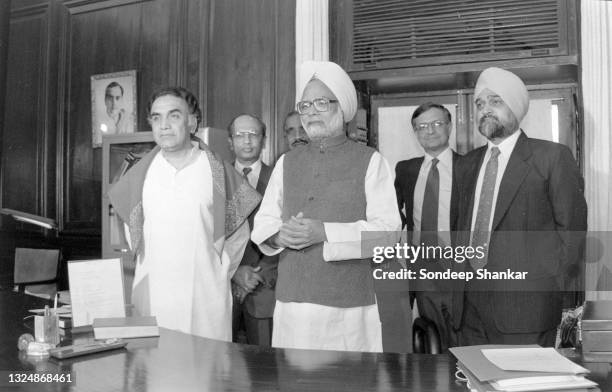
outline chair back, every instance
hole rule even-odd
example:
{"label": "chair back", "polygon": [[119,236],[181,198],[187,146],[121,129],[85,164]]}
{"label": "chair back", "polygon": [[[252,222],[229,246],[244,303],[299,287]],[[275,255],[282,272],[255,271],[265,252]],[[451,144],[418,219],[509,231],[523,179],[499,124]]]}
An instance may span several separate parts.
{"label": "chair back", "polygon": [[17,289],[21,286],[25,286],[24,291],[28,294],[39,296],[46,298],[52,298],[55,294],[57,290],[57,286],[55,282],[58,274],[58,268],[60,253],[59,249],[44,249],[16,248],[15,253],[14,280]]}

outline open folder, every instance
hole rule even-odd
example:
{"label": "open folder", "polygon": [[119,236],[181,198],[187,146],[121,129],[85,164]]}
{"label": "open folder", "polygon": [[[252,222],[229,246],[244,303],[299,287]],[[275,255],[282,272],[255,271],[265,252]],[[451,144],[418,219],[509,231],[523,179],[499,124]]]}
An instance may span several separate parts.
{"label": "open folder", "polygon": [[586,391],[598,385],[582,376],[589,371],[573,363],[553,350],[535,345],[483,345],[479,346],[457,347],[449,349],[457,359],[459,368],[467,378],[469,388],[478,392],[489,391],[523,392],[530,391]]}

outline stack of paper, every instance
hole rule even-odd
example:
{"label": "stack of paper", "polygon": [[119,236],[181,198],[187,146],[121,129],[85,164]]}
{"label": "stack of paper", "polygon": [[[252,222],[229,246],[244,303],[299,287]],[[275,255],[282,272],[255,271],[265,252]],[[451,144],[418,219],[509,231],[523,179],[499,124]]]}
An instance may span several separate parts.
{"label": "stack of paper", "polygon": [[590,371],[565,358],[552,348],[543,348],[536,345],[526,346],[485,345],[481,346],[458,347],[449,349],[458,360],[458,366],[468,380],[468,387],[477,392],[492,391],[522,392],[533,391],[586,391],[598,385],[582,376]]}

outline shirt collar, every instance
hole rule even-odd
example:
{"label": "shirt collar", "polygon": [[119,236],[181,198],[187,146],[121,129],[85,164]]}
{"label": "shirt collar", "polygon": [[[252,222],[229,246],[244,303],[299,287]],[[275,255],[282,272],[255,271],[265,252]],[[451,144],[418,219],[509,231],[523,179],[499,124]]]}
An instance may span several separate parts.
{"label": "shirt collar", "polygon": [[519,129],[516,131],[497,145],[494,144],[489,140],[487,144],[487,154],[490,155],[490,152],[493,147],[497,147],[500,151],[500,154],[505,157],[509,157],[511,154],[517,142],[522,130]]}
{"label": "shirt collar", "polygon": [[246,167],[250,167],[254,173],[255,172],[261,168],[262,162],[260,157],[257,161],[250,165],[245,165],[241,164],[238,160],[235,160],[234,165],[235,169],[239,172],[242,173],[243,169]]}
{"label": "shirt collar", "polygon": [[[451,148],[447,147],[445,150],[436,157],[438,160],[442,165],[449,166],[452,164],[453,152]],[[424,164],[428,164],[435,158],[426,152],[424,156]]]}

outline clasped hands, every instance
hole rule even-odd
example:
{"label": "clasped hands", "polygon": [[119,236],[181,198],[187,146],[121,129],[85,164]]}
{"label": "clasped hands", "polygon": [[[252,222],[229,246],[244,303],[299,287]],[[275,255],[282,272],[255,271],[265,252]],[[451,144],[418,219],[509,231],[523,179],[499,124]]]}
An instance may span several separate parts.
{"label": "clasped hands", "polygon": [[292,216],[289,220],[283,222],[278,232],[268,240],[269,244],[277,248],[288,248],[300,250],[310,246],[327,240],[324,225],[320,220],[304,218],[301,211],[296,216]]}
{"label": "clasped hands", "polygon": [[234,294],[241,304],[247,295],[253,292],[259,284],[265,284],[265,280],[259,273],[261,270],[261,266],[254,267],[247,265],[240,265],[232,278],[232,282],[234,283]]}

